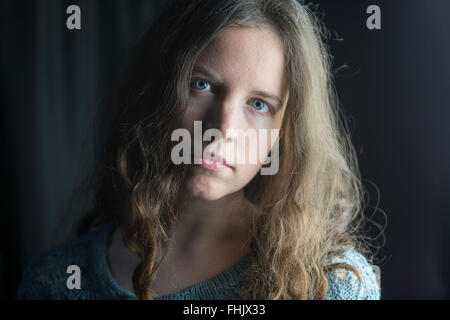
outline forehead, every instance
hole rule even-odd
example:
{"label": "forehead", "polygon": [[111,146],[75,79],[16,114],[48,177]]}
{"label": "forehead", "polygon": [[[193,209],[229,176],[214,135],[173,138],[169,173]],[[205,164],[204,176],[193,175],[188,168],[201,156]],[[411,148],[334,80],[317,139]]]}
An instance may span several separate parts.
{"label": "forehead", "polygon": [[228,28],[221,31],[218,35],[201,53],[196,64],[206,68],[215,73],[230,85],[237,82],[242,86],[248,87],[248,89],[276,91],[277,94],[282,95],[287,91],[287,86],[285,68],[285,56],[283,43],[277,34],[268,28]]}

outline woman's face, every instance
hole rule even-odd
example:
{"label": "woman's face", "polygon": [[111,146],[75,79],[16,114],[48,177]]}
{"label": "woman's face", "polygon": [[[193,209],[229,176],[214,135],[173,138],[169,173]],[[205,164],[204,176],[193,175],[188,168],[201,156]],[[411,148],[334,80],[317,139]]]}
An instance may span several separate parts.
{"label": "woman's face", "polygon": [[[201,53],[194,66],[187,108],[180,121],[181,126],[190,132],[192,140],[192,160],[185,183],[185,191],[194,197],[207,200],[215,200],[236,192],[245,187],[260,170],[275,141],[272,129],[280,129],[289,94],[285,71],[285,62],[283,45],[279,37],[273,32],[267,29],[245,28],[229,28],[222,31]],[[197,126],[201,124],[201,135],[208,129],[218,129],[223,137],[200,142],[201,150],[199,164],[194,164],[194,121],[198,121]],[[227,165],[215,164],[221,157]],[[213,158],[213,162],[207,160],[202,163],[202,158]],[[254,139],[245,138],[246,134]]]}

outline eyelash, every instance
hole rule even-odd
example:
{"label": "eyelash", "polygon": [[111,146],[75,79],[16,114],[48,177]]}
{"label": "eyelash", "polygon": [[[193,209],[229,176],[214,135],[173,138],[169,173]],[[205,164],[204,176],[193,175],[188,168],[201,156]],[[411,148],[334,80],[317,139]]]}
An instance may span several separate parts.
{"label": "eyelash", "polygon": [[[256,98],[256,99],[261,101],[267,105],[269,110],[268,114],[269,113],[272,114],[274,113],[274,109],[271,104],[267,103],[265,100],[258,98]],[[197,80],[201,80],[207,83],[212,87],[212,84],[211,84],[207,81],[203,79],[199,78],[192,78],[191,85],[191,87],[193,83],[194,85]],[[204,91],[199,89],[193,88],[193,90],[195,90]],[[262,113],[264,113],[263,111]]]}

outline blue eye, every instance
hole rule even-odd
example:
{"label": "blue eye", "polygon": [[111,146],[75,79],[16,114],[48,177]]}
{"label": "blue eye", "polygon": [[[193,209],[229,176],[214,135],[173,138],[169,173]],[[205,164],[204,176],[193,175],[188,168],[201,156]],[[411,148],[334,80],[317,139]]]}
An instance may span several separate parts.
{"label": "blue eye", "polygon": [[264,112],[269,112],[270,110],[269,106],[263,101],[259,99],[254,99],[252,105],[256,110]]}
{"label": "blue eye", "polygon": [[194,83],[195,89],[201,90],[203,91],[209,87],[210,89],[210,86],[208,82],[204,80],[198,79],[199,80],[195,80]]}

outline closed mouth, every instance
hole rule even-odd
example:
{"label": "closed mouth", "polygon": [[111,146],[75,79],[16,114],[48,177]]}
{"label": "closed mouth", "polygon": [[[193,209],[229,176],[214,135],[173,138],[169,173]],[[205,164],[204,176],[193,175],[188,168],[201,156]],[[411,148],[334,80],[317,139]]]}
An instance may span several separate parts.
{"label": "closed mouth", "polygon": [[193,159],[198,159],[197,163],[193,161],[194,164],[198,164],[199,165],[208,169],[214,170],[216,171],[221,170],[225,168],[229,168],[231,169],[233,167],[226,163],[226,162],[223,158],[219,156],[215,156],[214,159],[206,157],[202,158],[201,160],[197,158]]}

